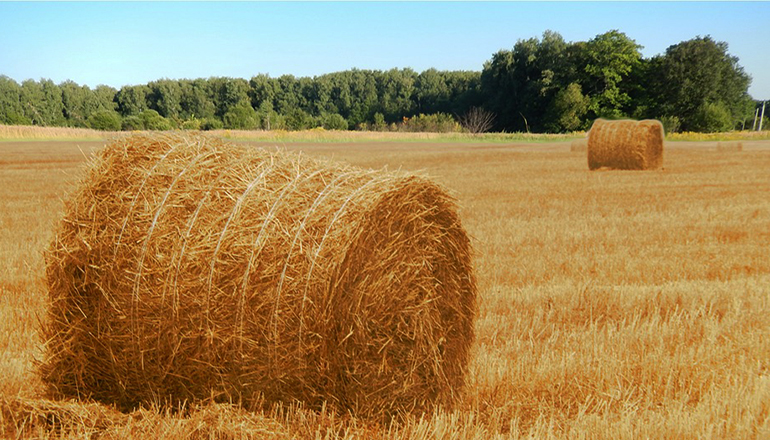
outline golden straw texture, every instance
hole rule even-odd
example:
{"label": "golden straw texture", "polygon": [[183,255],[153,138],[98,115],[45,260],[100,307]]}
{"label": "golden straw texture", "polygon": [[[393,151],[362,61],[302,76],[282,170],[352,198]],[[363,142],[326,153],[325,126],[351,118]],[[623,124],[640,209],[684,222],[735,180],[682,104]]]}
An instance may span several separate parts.
{"label": "golden straw texture", "polygon": [[262,402],[301,402],[318,409],[326,402],[333,408],[371,418],[430,409],[437,405],[451,406],[463,384],[474,333],[476,289],[468,237],[460,223],[452,197],[428,179],[402,173],[366,170],[313,159],[294,153],[245,148],[203,135],[137,134],[114,141],[99,153],[78,189],[65,204],[65,213],[47,255],[47,281],[52,305],[44,331],[49,343],[41,373],[52,395],[90,397],[126,410],[146,403],[177,404],[186,400],[235,401],[251,407]]}
{"label": "golden straw texture", "polygon": [[603,167],[631,170],[643,170],[656,169],[662,167],[664,134],[662,123],[656,120],[644,120],[640,121],[628,120],[611,120],[596,119],[593,124],[588,135],[588,161],[589,169],[593,170]]}

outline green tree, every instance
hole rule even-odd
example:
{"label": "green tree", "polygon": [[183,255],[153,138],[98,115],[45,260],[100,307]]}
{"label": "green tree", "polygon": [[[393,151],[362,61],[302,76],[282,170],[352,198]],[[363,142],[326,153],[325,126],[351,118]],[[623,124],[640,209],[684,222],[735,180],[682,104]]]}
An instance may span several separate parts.
{"label": "green tree", "polygon": [[97,130],[110,131],[116,131],[121,130],[122,124],[121,118],[119,114],[113,110],[109,110],[101,109],[91,114],[88,120],[89,127]]}
{"label": "green tree", "polygon": [[167,79],[163,79],[152,82],[148,85],[150,92],[147,96],[147,100],[150,108],[155,110],[162,116],[166,118],[179,118],[181,111],[181,99],[182,91],[179,82]]}
{"label": "green tree", "polygon": [[12,79],[4,75],[0,75],[0,123],[12,125],[31,125],[31,120],[25,116],[24,107],[21,100],[21,86]]}
{"label": "green tree", "polygon": [[582,94],[582,89],[580,85],[576,83],[572,83],[566,88],[561,90],[556,93],[549,109],[547,116],[548,123],[546,125],[550,132],[574,131],[584,127],[585,123],[583,119],[588,110],[590,103],[590,99],[586,96]]}
{"label": "green tree", "polygon": [[148,109],[147,96],[150,92],[150,88],[145,85],[138,85],[136,86],[124,86],[118,92],[116,98],[118,110],[123,116],[138,115],[142,112]]}
{"label": "green tree", "polygon": [[124,117],[122,120],[121,127],[122,131],[127,131],[144,130],[144,124],[142,120],[139,116],[133,115]]}
{"label": "green tree", "polygon": [[682,129],[686,131],[702,130],[712,125],[705,124],[703,118],[709,115],[714,117],[724,109],[728,110],[733,126],[750,117],[751,107],[748,92],[750,78],[738,63],[738,58],[728,54],[728,43],[714,41],[710,36],[685,41],[669,47],[663,56],[655,57],[652,61],[649,90],[649,102],[656,103],[652,111],[660,116],[677,116],[680,120]]}
{"label": "green tree", "polygon": [[481,91],[486,102],[484,108],[497,115],[496,124],[498,129],[514,131],[543,131],[548,124],[546,113],[556,92],[567,85],[563,74],[565,57],[568,46],[558,33],[548,31],[543,34],[542,40],[535,38],[519,40],[511,51],[501,51],[493,55],[492,60],[486,63],[481,75]]}
{"label": "green tree", "polygon": [[641,46],[618,30],[614,30],[599,35],[580,46],[582,50],[582,62],[584,75],[581,82],[584,91],[590,98],[589,109],[594,117],[608,117],[615,118],[625,116],[631,103],[626,80],[631,75],[633,70],[640,67],[642,57],[640,52]]}
{"label": "green tree", "polygon": [[222,118],[230,109],[243,103],[250,104],[249,91],[249,83],[245,79],[222,77],[220,78],[213,78],[209,80],[215,108],[215,115]]}
{"label": "green tree", "polygon": [[251,101],[252,107],[256,109],[261,108],[265,103],[269,104],[271,111],[274,107],[276,94],[277,82],[276,80],[271,78],[266,74],[259,74],[259,75],[252,77],[249,83],[249,90],[247,93]]}
{"label": "green tree", "polygon": [[155,130],[159,131],[170,130],[172,127],[171,123],[165,118],[159,114],[156,110],[149,109],[140,113],[138,116],[142,122],[143,127],[148,130]]}
{"label": "green tree", "polygon": [[312,115],[311,115],[300,108],[295,108],[285,115],[285,120],[286,128],[290,130],[302,130],[312,128],[317,126],[316,122]]}
{"label": "green tree", "polygon": [[387,127],[387,123],[383,114],[377,111],[373,116],[373,121],[371,129],[375,131],[385,131]]}
{"label": "green tree", "polygon": [[216,118],[207,118],[202,122],[201,126],[201,130],[207,131],[210,130],[218,130],[223,128],[223,122]]}
{"label": "green tree", "polygon": [[347,122],[344,117],[336,113],[323,113],[319,118],[322,127],[328,130],[348,130],[349,127]]}
{"label": "green tree", "polygon": [[118,108],[116,98],[118,92],[115,88],[105,85],[97,85],[93,91],[93,95],[94,95],[98,104],[98,108],[108,110],[117,110]]}
{"label": "green tree", "polygon": [[20,100],[23,106],[24,116],[35,125],[48,126],[63,125],[64,121],[63,107],[61,90],[51,81],[46,79],[42,79],[39,83],[33,80],[26,80],[22,82],[21,87]]}
{"label": "green tree", "polygon": [[713,103],[708,101],[702,105],[695,113],[689,122],[689,126],[692,131],[703,132],[722,132],[732,130],[735,126],[735,122],[728,107],[720,102]]}
{"label": "green tree", "polygon": [[266,130],[276,129],[280,126],[275,124],[279,119],[279,115],[273,110],[273,106],[270,100],[265,99],[261,103],[257,110],[257,118],[259,122],[259,128]]}
{"label": "green tree", "polygon": [[213,98],[208,82],[203,79],[197,79],[192,81],[186,80],[180,82],[181,95],[180,96],[180,117],[185,120],[200,119],[204,119],[214,117],[216,110]]}
{"label": "green tree", "polygon": [[414,84],[417,78],[417,74],[411,69],[392,69],[385,72],[379,72],[376,75],[376,81],[378,92],[378,106],[380,111],[385,117],[386,121],[391,122],[399,120],[404,116],[413,114],[414,110],[414,101],[412,97],[414,90]]}
{"label": "green tree", "polygon": [[231,107],[223,117],[224,128],[235,129],[249,130],[257,128],[258,124],[258,119],[257,114],[248,102],[244,101],[235,106]]}
{"label": "green tree", "polygon": [[79,127],[87,127],[90,116],[100,110],[113,110],[114,108],[112,101],[113,95],[109,97],[109,103],[105,103],[107,94],[102,88],[103,96],[92,90],[87,85],[80,86],[74,82],[69,80],[59,84],[62,94],[63,112],[67,125]]}

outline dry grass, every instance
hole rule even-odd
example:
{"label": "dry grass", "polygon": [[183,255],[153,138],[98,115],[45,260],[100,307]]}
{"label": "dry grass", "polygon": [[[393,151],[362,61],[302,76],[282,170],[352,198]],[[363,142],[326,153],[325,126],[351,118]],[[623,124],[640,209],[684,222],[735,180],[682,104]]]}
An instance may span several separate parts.
{"label": "dry grass", "polygon": [[724,152],[738,152],[743,151],[743,143],[736,141],[728,141],[724,142],[717,142],[716,150]]}
{"label": "dry grass", "polygon": [[120,132],[107,132],[84,128],[54,127],[25,126],[5,125],[0,124],[0,140],[94,140],[107,139],[116,135],[120,134]]}
{"label": "dry grass", "polygon": [[[74,183],[78,148],[71,143],[28,144],[30,156],[18,145],[2,144],[0,150],[15,149],[11,160],[0,164],[0,316],[0,396],[0,436],[25,438],[92,437],[148,439],[163,438],[446,439],[528,438],[657,439],[764,439],[770,437],[770,221],[769,143],[753,144],[739,155],[714,152],[711,146],[676,144],[667,150],[666,169],[637,174],[618,171],[589,173],[584,158],[569,152],[568,142],[557,150],[420,145],[401,148],[365,145],[305,147],[306,154],[332,156],[356,165],[427,170],[439,183],[456,190],[462,223],[475,239],[480,304],[466,396],[455,409],[383,426],[328,412],[285,406],[252,414],[226,404],[204,404],[173,413],[151,408],[119,415],[97,404],[41,401],[41,385],[32,365],[42,355],[36,321],[46,313],[42,252],[63,209],[60,199]],[[67,160],[43,163],[37,160],[42,150]],[[63,428],[51,427],[55,418],[68,421]]]}
{"label": "dry grass", "polygon": [[583,153],[587,152],[587,146],[588,146],[586,138],[581,138],[579,139],[573,140],[570,145],[570,151],[573,152],[583,152]]}

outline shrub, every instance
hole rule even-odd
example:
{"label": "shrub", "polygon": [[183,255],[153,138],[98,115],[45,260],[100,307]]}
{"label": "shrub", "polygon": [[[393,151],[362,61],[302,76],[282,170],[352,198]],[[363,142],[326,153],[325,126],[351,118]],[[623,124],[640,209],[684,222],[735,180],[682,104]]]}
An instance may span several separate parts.
{"label": "shrub", "polygon": [[184,121],[181,125],[181,128],[185,130],[199,130],[201,129],[202,121],[199,119],[190,119],[192,120],[188,120]]}
{"label": "shrub", "polygon": [[122,131],[135,131],[144,129],[144,124],[142,120],[138,116],[132,115],[124,118],[122,122]]}
{"label": "shrub", "polygon": [[285,117],[285,124],[287,129],[292,130],[303,130],[315,127],[317,124],[315,119],[308,113],[301,109],[297,108],[298,109],[291,110]]}
{"label": "shrub", "polygon": [[212,130],[218,130],[223,128],[223,122],[215,118],[207,118],[202,121],[200,129],[205,131]]}
{"label": "shrub", "polygon": [[374,114],[373,118],[373,122],[372,129],[376,131],[385,131],[387,127],[384,116],[382,113],[378,112]]}
{"label": "shrub", "polygon": [[664,116],[659,119],[663,125],[666,134],[679,132],[680,127],[681,123],[678,117],[674,116]]}
{"label": "shrub", "polygon": [[319,119],[322,127],[328,130],[348,130],[349,127],[348,122],[344,117],[336,113],[326,113],[321,115]]}
{"label": "shrub", "polygon": [[405,120],[403,124],[403,130],[411,132],[437,132],[442,133],[459,132],[463,129],[458,122],[450,115],[445,113],[437,113],[428,115],[421,114]]}
{"label": "shrub", "polygon": [[145,129],[150,130],[156,130],[160,131],[169,130],[172,128],[171,123],[165,118],[160,115],[157,111],[153,110],[143,110],[139,115],[139,117],[142,121]]}
{"label": "shrub", "polygon": [[247,103],[241,103],[229,109],[223,116],[223,121],[225,128],[247,130],[257,128],[259,122],[256,111]]}
{"label": "shrub", "polygon": [[731,114],[729,110],[724,104],[718,102],[716,103],[706,103],[702,105],[695,114],[691,124],[691,129],[695,131],[711,133],[716,132],[721,132],[731,130],[734,126],[734,122]]}
{"label": "shrub", "polygon": [[121,117],[117,112],[110,110],[100,110],[93,113],[88,119],[88,125],[93,129],[107,131],[117,131],[121,129]]}

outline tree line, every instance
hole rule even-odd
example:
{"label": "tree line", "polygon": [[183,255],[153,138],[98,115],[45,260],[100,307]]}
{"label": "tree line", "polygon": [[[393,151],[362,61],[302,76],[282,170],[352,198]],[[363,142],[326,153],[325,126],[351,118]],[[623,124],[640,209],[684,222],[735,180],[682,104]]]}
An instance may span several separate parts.
{"label": "tree line", "polygon": [[219,77],[180,80],[164,79],[117,89],[102,85],[92,89],[69,80],[57,85],[48,79],[17,81],[0,75],[0,124],[85,127],[107,130],[219,129],[276,129],[299,130],[307,128],[436,131],[566,132],[587,129],[595,118],[660,118],[669,133],[680,130],[705,132],[741,129],[750,124],[757,104],[748,94],[750,79],[724,42],[701,36],[669,47],[664,54],[644,59],[638,44],[623,33],[613,29],[588,41],[566,42],[557,32],[547,31],[541,37],[519,40],[512,49],[496,52],[480,71],[440,71],[432,68],[419,73],[411,69],[371,70],[355,69],[312,77],[256,75],[250,79]]}

